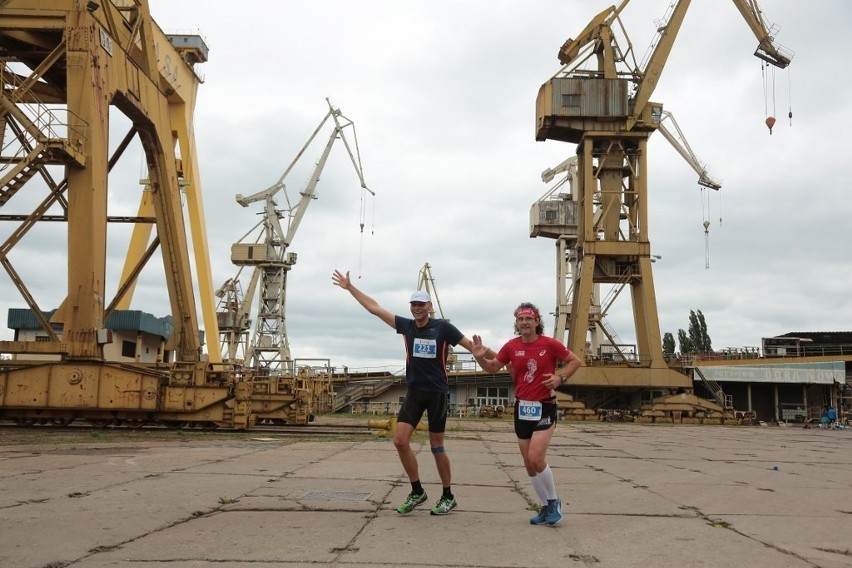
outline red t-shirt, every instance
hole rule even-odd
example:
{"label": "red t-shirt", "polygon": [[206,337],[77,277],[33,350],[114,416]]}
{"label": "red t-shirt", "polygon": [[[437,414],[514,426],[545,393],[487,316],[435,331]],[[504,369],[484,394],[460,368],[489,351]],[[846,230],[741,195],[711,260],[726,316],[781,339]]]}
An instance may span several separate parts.
{"label": "red t-shirt", "polygon": [[532,401],[546,401],[551,399],[554,392],[543,384],[544,375],[555,372],[558,362],[567,360],[571,353],[564,344],[549,336],[539,336],[536,340],[530,343],[524,343],[520,337],[516,337],[506,343],[497,354],[496,359],[505,365],[511,365],[517,399]]}

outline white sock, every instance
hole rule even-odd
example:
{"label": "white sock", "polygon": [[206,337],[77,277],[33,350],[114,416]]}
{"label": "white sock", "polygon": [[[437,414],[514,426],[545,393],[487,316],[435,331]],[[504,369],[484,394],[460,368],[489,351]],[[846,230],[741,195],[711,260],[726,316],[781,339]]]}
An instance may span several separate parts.
{"label": "white sock", "polygon": [[547,465],[542,471],[537,474],[536,479],[539,479],[542,485],[543,493],[547,500],[557,499],[557,492],[551,468]]}
{"label": "white sock", "polygon": [[538,497],[541,505],[543,506],[547,504],[547,495],[543,480],[541,475],[538,475],[529,477],[532,485],[535,490]]}

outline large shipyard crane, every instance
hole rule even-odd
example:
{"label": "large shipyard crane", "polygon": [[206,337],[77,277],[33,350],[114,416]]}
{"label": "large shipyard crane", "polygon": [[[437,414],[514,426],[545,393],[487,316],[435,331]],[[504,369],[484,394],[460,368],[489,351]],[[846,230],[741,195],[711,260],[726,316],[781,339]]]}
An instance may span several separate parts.
{"label": "large shipyard crane", "polygon": [[[353,122],[346,117],[326,99],[328,111],[310,137],[278,180],[269,188],[248,196],[236,195],[237,202],[244,207],[259,202],[263,204],[261,219],[240,241],[232,246],[232,261],[236,266],[253,268],[250,283],[241,298],[239,288],[239,276],[223,285],[218,294],[224,301],[220,303],[219,317],[224,357],[237,361],[243,354],[245,365],[259,373],[274,376],[295,376],[295,370],[286,329],[285,312],[288,273],[296,263],[297,254],[288,250],[311,201],[317,198],[315,190],[334,144],[338,140],[342,141],[358,176],[362,190],[374,194],[365,184]],[[330,119],[333,126],[321,155],[298,201],[291,203],[284,181]],[[255,289],[258,294],[255,328],[250,339],[246,339],[251,322],[249,316]],[[347,127],[353,131],[355,154],[344,134]],[[276,200],[282,195],[288,204],[280,208]],[[255,242],[244,242],[248,237],[257,233]],[[286,216],[287,222],[286,231],[282,226],[280,220]]]}
{"label": "large shipyard crane", "polygon": [[[577,145],[576,206],[577,239],[574,251],[564,255],[576,259],[576,275],[572,292],[568,325],[570,349],[578,353],[586,353],[586,364],[571,381],[576,385],[631,387],[692,388],[687,376],[668,368],[664,360],[651,266],[653,261],[648,230],[648,140],[663,120],[663,104],[650,101],[691,1],[676,0],[661,23],[647,62],[638,65],[620,15],[630,0],[600,11],[576,38],[565,41],[557,56],[564,68],[540,87],[536,104],[536,139],[569,142]],[[597,354],[587,352],[586,346],[595,300],[595,286],[601,284],[630,287],[636,338],[635,353],[621,355],[622,365],[594,365]],[[768,29],[755,0],[733,0],[758,40],[756,56],[782,69],[788,65],[793,55],[775,43],[774,30]]]}
{"label": "large shipyard crane", "polygon": [[[0,203],[4,213],[0,219],[10,228],[0,246],[0,262],[40,329],[33,340],[0,341],[0,352],[11,355],[0,370],[0,416],[26,424],[36,421],[62,423],[79,418],[100,424],[160,422],[173,425],[190,423],[245,428],[251,425],[251,386],[217,362],[219,354],[204,355],[197,310],[196,286],[209,333],[216,324],[193,126],[195,99],[201,80],[194,67],[207,60],[207,46],[199,35],[165,35],[151,17],[147,0],[53,0],[46,2],[7,0],[0,2],[0,133]],[[170,316],[162,330],[165,347],[156,362],[107,360],[104,347],[113,339],[106,321],[123,308],[144,265],[160,251]],[[25,256],[27,239],[43,223],[65,224],[65,239],[52,236],[67,264],[67,282],[56,281],[59,298],[44,300],[47,293],[28,284],[25,272],[38,264]],[[108,206],[117,188],[110,187],[109,174],[136,138],[144,153],[148,177],[138,216],[109,215]],[[107,293],[107,242],[113,243],[114,222],[147,226],[135,233],[124,275],[113,296]],[[109,139],[113,111],[131,124],[124,138],[111,150]],[[197,273],[192,276],[187,215]],[[300,406],[297,396],[276,403]],[[151,227],[157,231],[150,243],[146,243]],[[8,210],[12,206],[30,209],[21,213]],[[42,243],[38,243],[46,260],[50,258]]]}
{"label": "large shipyard crane", "polygon": [[[577,223],[578,214],[575,185],[577,181],[578,156],[573,155],[552,168],[545,169],[540,176],[543,183],[552,184],[546,193],[533,204],[530,213],[530,237],[545,237],[556,239],[556,303],[554,336],[564,343],[571,311],[571,300],[577,277],[577,246],[578,242]],[[589,315],[589,337],[586,351],[605,357],[626,360],[633,356],[629,346],[623,345],[615,330],[606,319],[607,312],[619,297],[627,283],[611,287],[605,298],[601,298],[601,283],[596,283],[593,289]],[[703,188],[721,190],[721,183],[709,174],[706,166],[697,158],[672,114],[665,110],[658,130],[698,175],[697,184]],[[673,132],[663,124],[667,119],[672,125]],[[705,221],[705,234],[709,223]]]}

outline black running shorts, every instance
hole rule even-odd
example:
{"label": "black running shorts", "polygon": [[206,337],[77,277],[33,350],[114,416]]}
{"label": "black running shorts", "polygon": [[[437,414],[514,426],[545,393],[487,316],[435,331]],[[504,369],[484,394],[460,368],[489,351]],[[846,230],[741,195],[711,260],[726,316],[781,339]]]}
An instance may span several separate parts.
{"label": "black running shorts", "polygon": [[448,394],[441,392],[421,391],[409,389],[397,417],[398,421],[406,423],[416,427],[422,418],[424,410],[427,414],[429,431],[435,433],[444,433],[446,426],[448,403]]}
{"label": "black running shorts", "polygon": [[541,402],[542,408],[541,418],[537,421],[520,419],[519,414],[519,401],[516,401],[514,408],[514,425],[516,436],[520,439],[528,439],[532,437],[534,431],[538,431],[547,430],[556,424],[558,407],[555,401]]}

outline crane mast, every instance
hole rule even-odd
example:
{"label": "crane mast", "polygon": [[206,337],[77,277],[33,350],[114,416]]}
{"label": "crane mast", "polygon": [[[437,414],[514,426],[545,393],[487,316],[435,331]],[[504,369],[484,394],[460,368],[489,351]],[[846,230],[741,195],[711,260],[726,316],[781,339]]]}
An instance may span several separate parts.
{"label": "crane mast", "polygon": [[431,272],[431,266],[427,261],[420,270],[418,277],[418,281],[416,289],[426,291],[433,300],[432,304],[432,308],[429,315],[433,318],[435,317],[435,305],[438,305],[438,313],[440,318],[444,320],[444,316],[442,308],[437,292],[434,279]]}
{"label": "crane mast", "polygon": [[[572,242],[563,240],[560,262],[574,262],[575,271],[568,320],[569,346],[574,352],[586,354],[586,365],[571,383],[583,385],[636,386],[691,388],[688,377],[670,369],[664,360],[651,265],[654,260],[648,230],[648,140],[664,119],[662,103],[650,102],[691,1],[675,1],[659,28],[647,61],[637,65],[632,46],[620,18],[630,0],[624,1],[597,14],[576,39],[567,40],[556,55],[564,68],[540,87],[536,103],[536,140],[559,140],[576,144],[576,177],[573,195],[576,218],[555,222],[566,230],[575,222],[576,240],[572,250],[566,250]],[[636,343],[633,354],[619,353],[622,366],[593,366],[602,353],[591,352],[588,336],[596,318],[596,287],[607,283],[615,289],[630,288]],[[776,44],[754,2],[734,1],[759,41],[759,57],[784,68],[792,57]],[[596,68],[583,68],[588,62]]]}
{"label": "crane mast", "polygon": [[[346,117],[326,99],[329,109],[313,133],[278,180],[268,188],[249,196],[237,195],[235,200],[244,207],[260,201],[263,206],[261,220],[242,240],[232,246],[232,262],[240,267],[253,266],[251,282],[245,297],[241,299],[233,281],[221,288],[219,320],[229,322],[221,327],[223,356],[236,359],[244,345],[244,364],[263,374],[295,377],[296,372],[286,329],[286,302],[287,274],[296,263],[297,255],[288,249],[311,201],[317,198],[315,191],[335,141],[341,140],[346,148],[359,179],[361,188],[373,195],[364,180],[355,136],[355,154],[345,136],[345,129],[350,127],[354,130],[354,123]],[[291,206],[284,181],[293,168],[330,120],[333,124],[333,128],[309,179],[296,204]],[[251,321],[249,317],[251,299],[256,288],[258,292],[256,322],[250,341],[245,340]],[[289,204],[286,209],[280,209],[275,199],[282,194]],[[254,243],[244,243],[245,239],[259,228],[261,233]],[[287,217],[286,231],[281,223],[281,219]],[[231,302],[226,301],[230,297],[236,299]]]}
{"label": "crane mast", "polygon": [[[437,316],[441,319],[449,319],[444,316],[443,309],[439,298],[435,281],[431,271],[431,266],[427,261],[420,270],[416,289],[426,291],[432,299],[432,308],[429,315],[433,318],[436,316],[435,305],[437,305]],[[453,347],[448,345],[447,362],[448,367],[452,369],[456,366],[458,359],[457,355],[453,351]]]}
{"label": "crane mast", "polygon": [[[557,280],[554,337],[564,342],[571,310],[571,299],[577,275],[577,207],[575,185],[577,178],[578,157],[574,154],[552,168],[545,169],[541,175],[542,182],[551,183],[561,174],[565,174],[531,207],[530,228],[530,238],[541,236],[556,239],[556,266]],[[601,286],[598,282],[594,287],[589,316],[589,347],[593,353],[599,353],[604,346],[612,353],[618,353],[624,347],[615,330],[606,319],[607,311],[624,288],[624,284],[612,288],[606,298],[601,299]],[[710,176],[705,165],[697,158],[672,114],[664,110],[659,129],[666,139],[686,161],[698,175],[697,183],[703,187],[716,190],[721,189],[721,182]],[[671,123],[673,131],[664,126],[666,119]],[[630,358],[630,353],[619,353],[622,358]]]}

